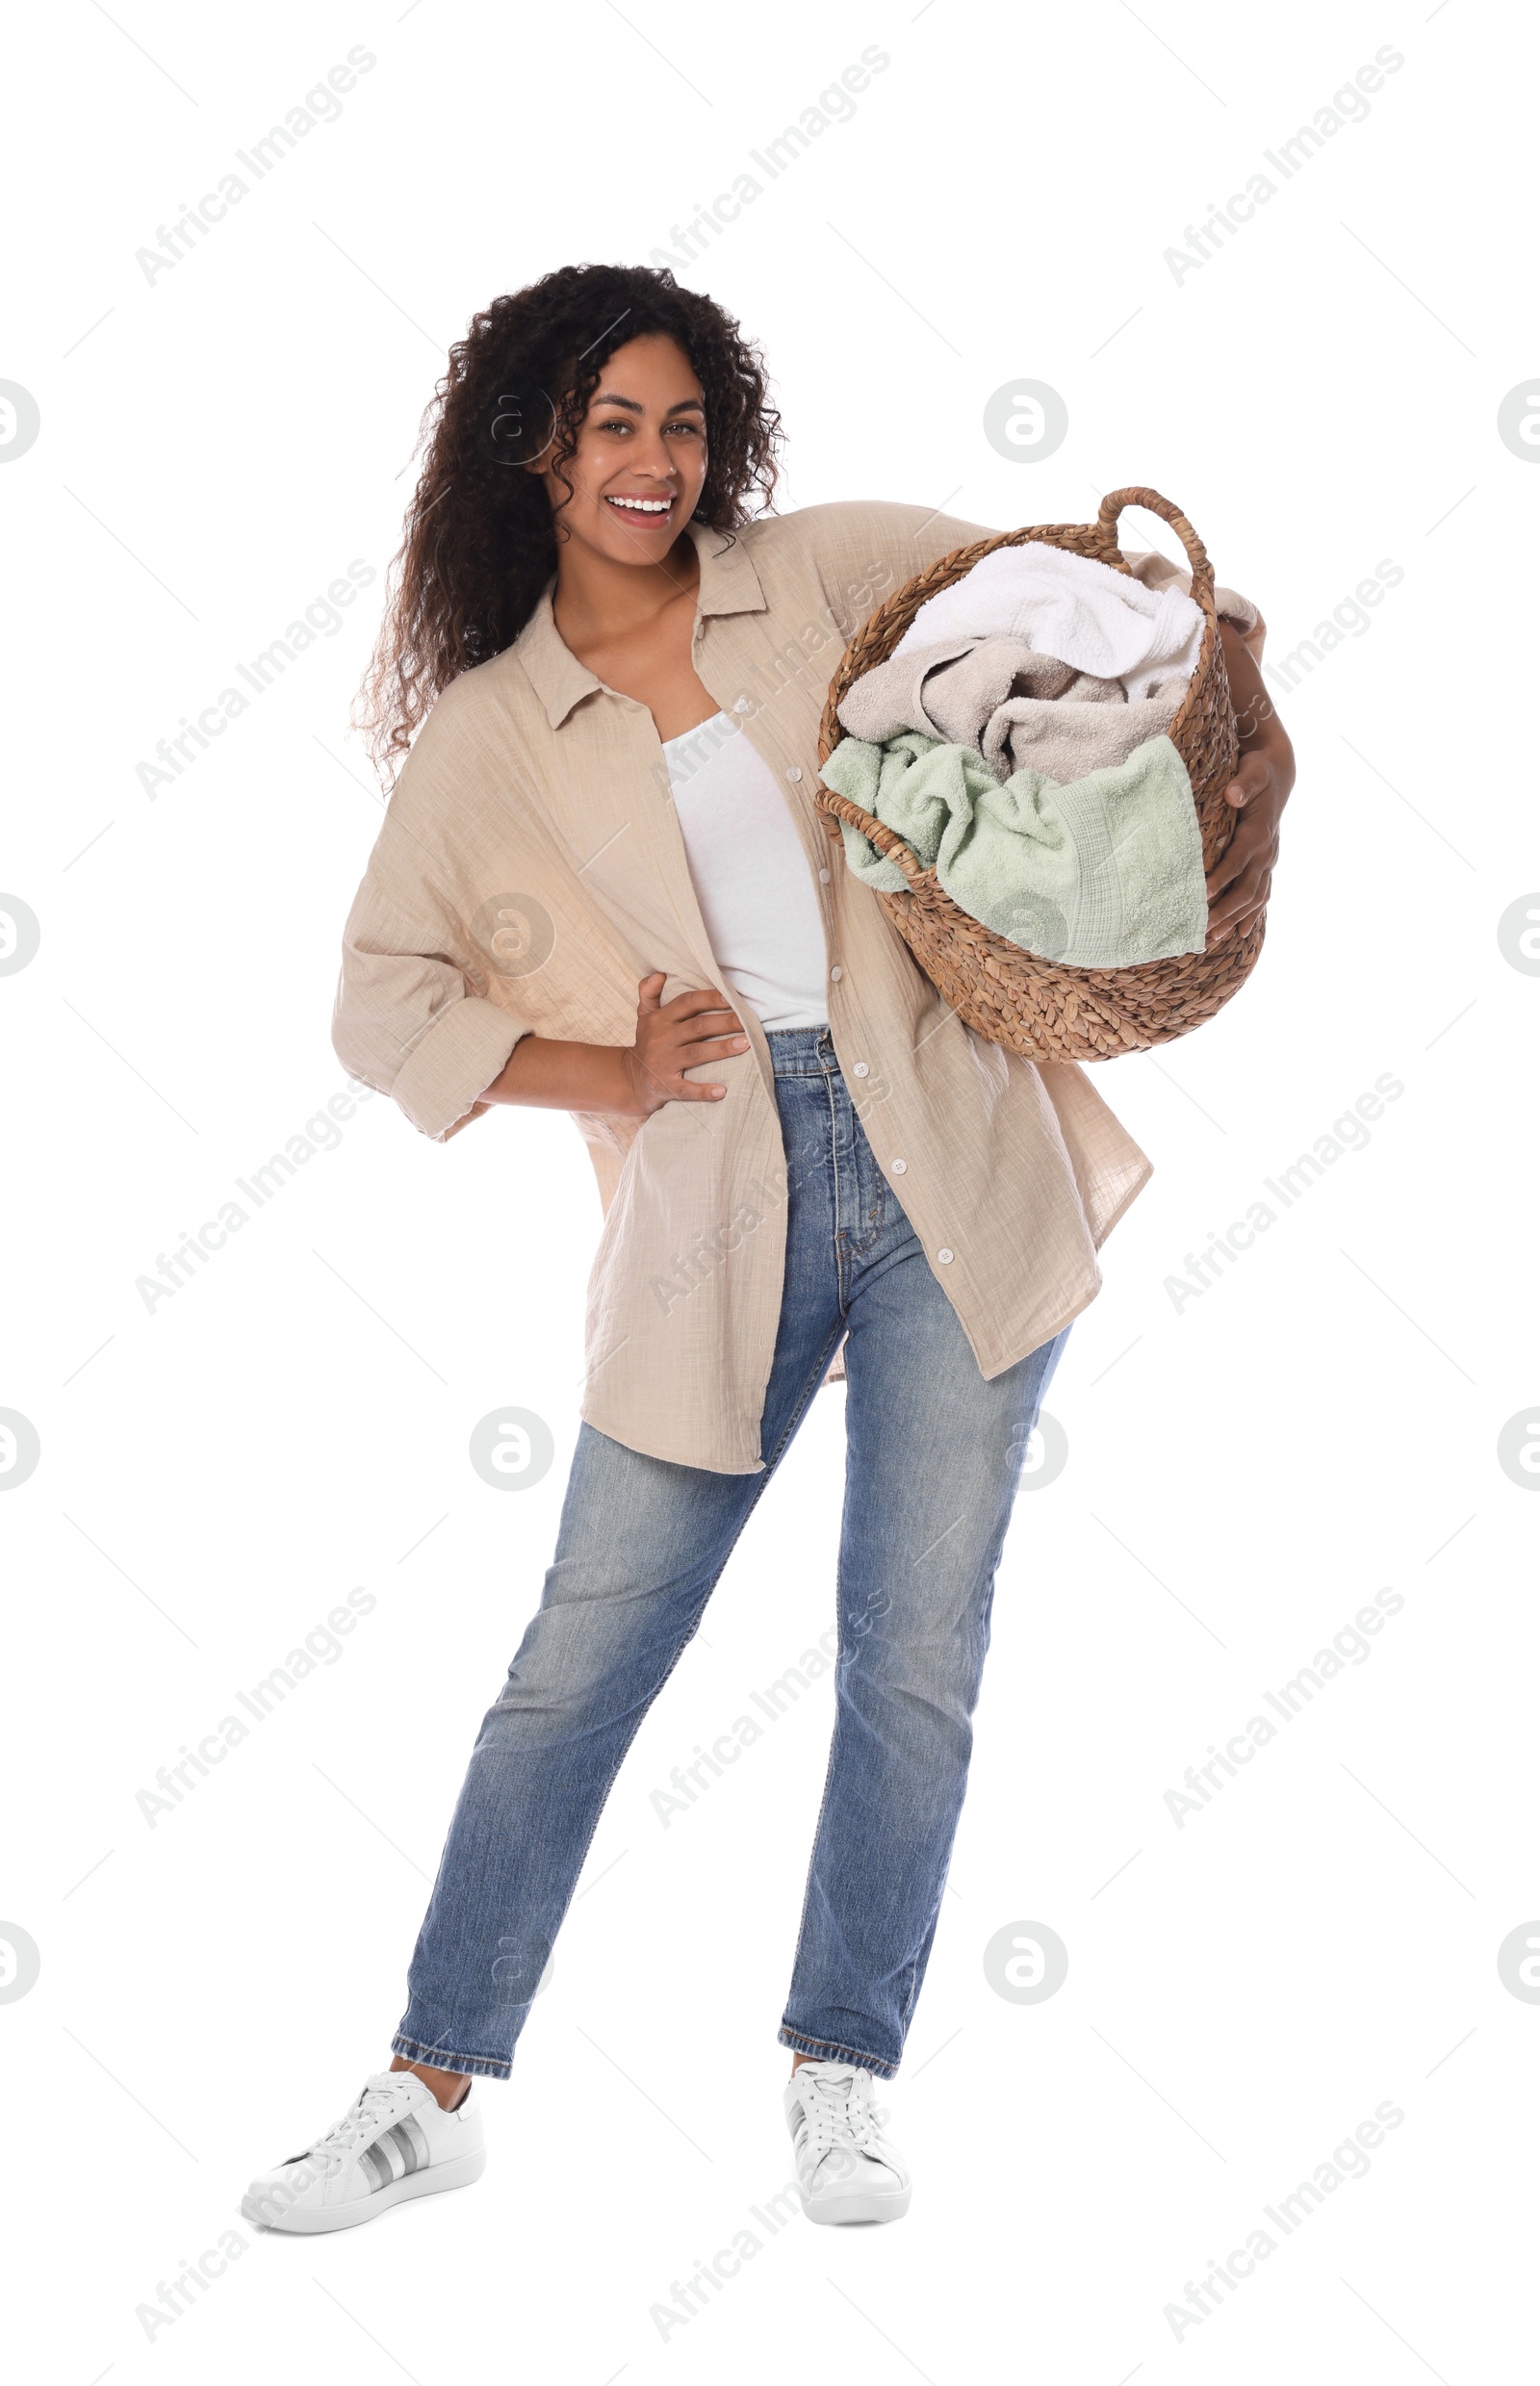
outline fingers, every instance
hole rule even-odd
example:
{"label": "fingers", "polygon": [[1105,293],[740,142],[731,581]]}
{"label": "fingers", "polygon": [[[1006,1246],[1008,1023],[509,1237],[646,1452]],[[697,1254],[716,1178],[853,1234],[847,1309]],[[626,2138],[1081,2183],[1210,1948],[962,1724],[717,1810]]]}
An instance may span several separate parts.
{"label": "fingers", "polygon": [[1268,761],[1260,756],[1242,757],[1235,775],[1225,787],[1225,800],[1239,809],[1268,792],[1271,779],[1271,770]]}
{"label": "fingers", "polygon": [[749,1039],[742,1033],[674,1041],[654,1054],[647,1065],[654,1076],[691,1096],[700,1090],[699,1081],[685,1082],[683,1071],[737,1058],[749,1048]]}
{"label": "fingers", "polygon": [[706,1022],[690,1022],[671,1034],[667,1042],[659,1044],[658,1050],[678,1053],[680,1067],[697,1065],[705,1059],[722,1053],[742,1051],[748,1048],[748,1039],[731,1013],[726,1014],[729,1024],[719,1024],[723,1014],[711,1013]]}
{"label": "fingers", "polygon": [[1249,865],[1251,857],[1247,852],[1235,853],[1233,843],[1207,875],[1205,883],[1211,905],[1231,887]]}
{"label": "fingers", "polygon": [[726,1086],[718,1082],[687,1081],[679,1077],[661,1077],[648,1070],[649,1081],[655,1086],[665,1101],[715,1100],[725,1096],[727,1090]]}
{"label": "fingers", "polygon": [[704,1048],[697,1054],[678,1056],[676,1061],[648,1068],[648,1074],[669,1099],[694,1100],[718,1098],[726,1093],[728,1088],[720,1082],[687,1079],[682,1073],[683,1069],[737,1056],[732,1053],[722,1054]]}
{"label": "fingers", "polygon": [[1270,868],[1276,858],[1277,844],[1276,827],[1260,813],[1244,813],[1237,822],[1227,846],[1206,876],[1205,883],[1212,901],[1234,884],[1244,872],[1260,861]]}
{"label": "fingers", "polygon": [[682,1065],[693,1066],[733,1056],[748,1049],[749,1039],[745,1034],[726,1034],[701,1040]]}
{"label": "fingers", "polygon": [[725,1014],[739,1025],[738,1015],[721,992],[714,988],[685,990],[661,1008],[670,1021],[690,1019],[704,1013]]}
{"label": "fingers", "polygon": [[1253,923],[1269,897],[1271,871],[1277,857],[1277,827],[1265,813],[1242,813],[1226,851],[1206,877],[1210,910],[1205,949]]}
{"label": "fingers", "polygon": [[650,974],[638,984],[639,1011],[659,1013],[670,1021],[685,1019],[705,1012],[717,1012],[737,1021],[737,1014],[719,989],[688,989],[672,998],[665,1004],[660,1002],[660,989],[666,982],[666,973],[660,970]]}
{"label": "fingers", "polygon": [[634,1062],[658,1102],[718,1100],[729,1090],[721,1082],[686,1080],[686,1069],[739,1057],[749,1049],[749,1039],[734,1010],[716,988],[690,988],[664,1004],[658,998],[667,973],[655,970],[638,983],[638,1026]]}
{"label": "fingers", "polygon": [[698,1041],[742,1030],[741,1017],[717,988],[687,989],[664,1004],[658,998],[667,974],[660,970],[650,973],[638,985],[638,1019],[654,1019],[672,1031],[683,1031],[686,1040]]}
{"label": "fingers", "polygon": [[727,1088],[720,1084],[686,1081],[680,1073],[681,1066],[694,1065],[674,1053],[654,1053],[650,1059],[638,1046],[633,1055],[636,1067],[655,1097],[654,1108],[675,1100],[717,1099],[726,1093]]}
{"label": "fingers", "polygon": [[1245,871],[1220,900],[1211,906],[1206,949],[1224,936],[1249,926],[1266,905],[1270,886],[1270,867],[1258,863]]}
{"label": "fingers", "polygon": [[1270,884],[1268,874],[1248,874],[1220,899],[1210,906],[1209,928],[1229,926],[1245,912],[1260,909],[1267,899]]}
{"label": "fingers", "polygon": [[1233,842],[1206,876],[1205,883],[1211,906],[1236,882],[1248,864],[1250,857],[1246,852],[1236,854]]}
{"label": "fingers", "polygon": [[1217,926],[1211,925],[1205,939],[1205,951],[1209,951],[1219,944],[1245,934],[1263,914],[1266,898],[1253,904],[1244,911]]}
{"label": "fingers", "polygon": [[1212,922],[1206,933],[1204,948],[1206,952],[1249,928],[1265,907],[1257,902],[1234,916]]}

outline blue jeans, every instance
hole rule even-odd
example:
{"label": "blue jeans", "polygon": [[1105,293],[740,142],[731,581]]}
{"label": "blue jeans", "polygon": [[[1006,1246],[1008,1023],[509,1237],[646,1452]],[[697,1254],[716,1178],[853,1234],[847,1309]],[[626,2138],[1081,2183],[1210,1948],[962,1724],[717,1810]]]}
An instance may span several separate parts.
{"label": "blue jeans", "polygon": [[854,2060],[885,2079],[895,2074],[930,1953],[964,1789],[996,1571],[1028,1440],[1068,1330],[989,1380],[871,1150],[825,1028],[797,1028],[769,1034],[789,1185],[783,1296],[761,1427],[761,1475],[724,1475],[642,1455],[581,1423],[544,1594],[474,1749],[409,1973],[409,2003],[393,2046],[402,2057],[452,2071],[504,2077],[611,1785],[643,1718],[693,1635],[734,1544],[813,1399],[845,1331],[847,1474],[838,1566],[835,1724],[781,2042],[806,2054]]}

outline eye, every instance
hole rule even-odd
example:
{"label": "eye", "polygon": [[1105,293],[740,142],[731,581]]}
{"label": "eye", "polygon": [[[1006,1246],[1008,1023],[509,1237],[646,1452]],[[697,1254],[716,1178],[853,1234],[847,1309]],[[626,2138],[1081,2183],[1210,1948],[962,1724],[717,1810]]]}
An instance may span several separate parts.
{"label": "eye", "polygon": [[616,418],[600,423],[598,427],[603,431],[629,430],[632,425],[624,418]]}
{"label": "eye", "polygon": [[690,420],[681,420],[664,425],[665,434],[670,435],[680,431],[693,437],[701,435],[702,425]]}

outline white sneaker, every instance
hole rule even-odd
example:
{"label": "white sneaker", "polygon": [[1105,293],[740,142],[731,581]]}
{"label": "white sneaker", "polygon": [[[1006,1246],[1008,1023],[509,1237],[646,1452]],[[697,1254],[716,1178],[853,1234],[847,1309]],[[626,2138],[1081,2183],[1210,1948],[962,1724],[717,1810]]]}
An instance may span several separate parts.
{"label": "white sneaker", "polygon": [[251,2183],[240,2209],[249,2222],[286,2232],[321,2233],[358,2225],[401,2200],[469,2185],[480,2176],[486,2161],[479,2102],[474,2083],[451,2112],[442,2110],[427,2084],[412,2071],[372,2073],[353,2105],[324,2137]]}
{"label": "white sneaker", "polygon": [[815,2223],[882,2222],[905,2216],[910,2206],[911,2188],[909,2170],[894,2147],[881,2133],[874,2098],[875,2075],[850,2063],[822,2060],[799,2064],[784,2091],[783,2105],[794,2143],[800,2198],[805,2215]]}

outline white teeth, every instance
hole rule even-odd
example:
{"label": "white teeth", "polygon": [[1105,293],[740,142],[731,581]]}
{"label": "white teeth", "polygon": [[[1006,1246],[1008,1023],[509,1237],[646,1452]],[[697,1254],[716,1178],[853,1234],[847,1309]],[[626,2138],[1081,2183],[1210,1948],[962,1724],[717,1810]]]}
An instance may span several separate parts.
{"label": "white teeth", "polygon": [[611,497],[606,501],[629,510],[655,513],[668,512],[672,500],[647,500],[633,499]]}

